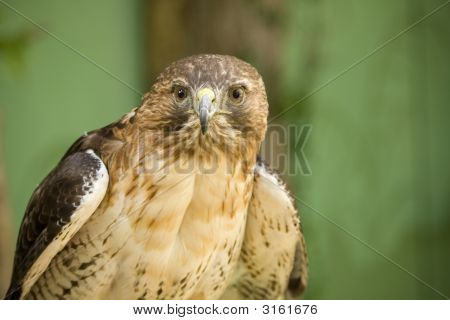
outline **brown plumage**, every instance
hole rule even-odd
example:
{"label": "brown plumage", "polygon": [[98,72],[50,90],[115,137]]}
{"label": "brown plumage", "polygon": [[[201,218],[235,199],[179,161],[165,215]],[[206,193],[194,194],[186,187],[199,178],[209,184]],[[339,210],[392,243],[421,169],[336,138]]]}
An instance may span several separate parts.
{"label": "brown plumage", "polygon": [[246,298],[270,299],[290,297],[292,293],[300,294],[306,286],[307,276],[306,252],[297,214],[287,190],[279,178],[256,158],[266,130],[268,106],[263,80],[252,66],[234,57],[215,55],[199,55],[186,58],[172,64],[159,76],[140,106],[124,116],[117,122],[84,135],[73,144],[58,165],[36,189],[27,208],[18,239],[13,276],[7,298],[45,299],[189,299]]}

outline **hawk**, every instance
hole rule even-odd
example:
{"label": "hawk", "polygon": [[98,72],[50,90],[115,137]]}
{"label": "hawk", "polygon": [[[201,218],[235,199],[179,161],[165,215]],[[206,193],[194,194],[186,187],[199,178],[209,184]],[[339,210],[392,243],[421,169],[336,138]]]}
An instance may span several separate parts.
{"label": "hawk", "polygon": [[257,158],[267,127],[268,103],[262,78],[253,66],[235,57],[209,54],[188,57],[170,64],[157,78],[149,93],[143,96],[142,104],[113,124],[85,134],[72,145],[57,165],[34,191],[28,204],[18,237],[12,278],[6,299],[280,299],[293,297],[302,292],[307,284],[307,257],[298,215],[288,191],[276,173]]}

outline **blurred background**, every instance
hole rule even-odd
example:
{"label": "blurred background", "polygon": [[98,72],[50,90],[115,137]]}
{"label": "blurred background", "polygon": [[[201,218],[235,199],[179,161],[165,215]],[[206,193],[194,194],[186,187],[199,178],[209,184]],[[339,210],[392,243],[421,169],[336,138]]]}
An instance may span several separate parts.
{"label": "blurred background", "polygon": [[405,0],[393,1],[345,0],[227,1],[183,0],[179,1],[145,0],[52,1],[0,0],[0,297],[7,286],[16,236],[28,200],[33,190],[58,161],[72,142],[84,132],[110,123],[140,103],[141,94],[147,91],[157,74],[173,60],[195,53],[222,53],[235,55],[253,64],[264,77],[270,102],[272,124],[300,127],[308,124],[312,129],[302,146],[312,172],[285,176],[297,199],[310,256],[310,283],[305,297],[312,299],[440,299],[450,296],[450,153],[449,148],[450,84],[450,6],[443,0]]}

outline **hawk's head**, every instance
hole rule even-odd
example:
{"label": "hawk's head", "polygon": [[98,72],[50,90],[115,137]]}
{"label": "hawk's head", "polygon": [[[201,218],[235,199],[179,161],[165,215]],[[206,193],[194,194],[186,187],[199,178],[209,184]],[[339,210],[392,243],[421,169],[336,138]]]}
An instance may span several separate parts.
{"label": "hawk's head", "polygon": [[243,61],[231,56],[205,54],[188,57],[171,64],[160,74],[151,90],[144,98],[143,104],[140,109],[141,117],[141,124],[149,130],[161,132],[165,137],[182,143],[186,150],[196,150],[200,147],[205,148],[211,152],[217,150],[232,152],[255,148],[255,153],[264,137],[267,124],[268,106],[264,85],[261,77],[255,68]]}

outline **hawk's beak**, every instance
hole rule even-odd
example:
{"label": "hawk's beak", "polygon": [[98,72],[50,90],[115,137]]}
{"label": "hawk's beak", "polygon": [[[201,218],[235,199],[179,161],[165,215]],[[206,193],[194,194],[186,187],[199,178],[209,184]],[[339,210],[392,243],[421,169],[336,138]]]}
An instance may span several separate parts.
{"label": "hawk's beak", "polygon": [[211,118],[216,111],[215,100],[215,95],[213,91],[209,88],[204,88],[199,90],[197,94],[197,106],[196,110],[199,116],[202,134],[205,134],[208,128],[208,124]]}

